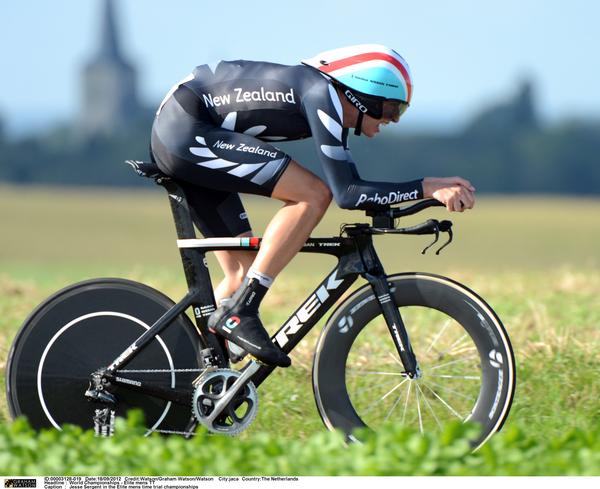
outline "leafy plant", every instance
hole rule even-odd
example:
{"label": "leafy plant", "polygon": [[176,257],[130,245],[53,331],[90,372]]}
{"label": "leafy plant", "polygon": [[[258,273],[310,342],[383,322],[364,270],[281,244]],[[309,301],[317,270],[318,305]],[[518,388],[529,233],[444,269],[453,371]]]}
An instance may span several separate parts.
{"label": "leafy plant", "polygon": [[321,432],[303,440],[282,438],[273,434],[257,433],[245,438],[216,437],[201,429],[192,440],[156,435],[145,437],[140,413],[133,413],[127,420],[119,419],[117,423],[117,435],[108,439],[95,438],[92,432],[68,425],[63,431],[50,430],[34,431],[23,418],[0,426],[0,473],[14,475],[284,475],[522,475],[600,475],[600,426],[591,432],[574,429],[552,440],[541,440],[529,435],[525,427],[514,425],[494,437],[477,452],[472,453],[466,440],[476,427],[459,423],[450,425],[438,436],[423,436],[416,431],[392,425],[378,433],[363,431],[359,435],[363,442],[346,445],[340,433]]}

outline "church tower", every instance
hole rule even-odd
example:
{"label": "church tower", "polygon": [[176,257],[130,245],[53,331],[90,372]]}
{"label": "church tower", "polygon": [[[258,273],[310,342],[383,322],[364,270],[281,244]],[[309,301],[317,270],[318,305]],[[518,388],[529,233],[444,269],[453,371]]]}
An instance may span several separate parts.
{"label": "church tower", "polygon": [[100,28],[100,44],[95,55],[84,67],[82,78],[82,107],[79,124],[84,135],[88,137],[99,135],[110,136],[124,129],[139,116],[141,110],[137,95],[136,82],[136,71],[124,58],[120,49],[115,16],[115,2],[111,0],[103,0]]}

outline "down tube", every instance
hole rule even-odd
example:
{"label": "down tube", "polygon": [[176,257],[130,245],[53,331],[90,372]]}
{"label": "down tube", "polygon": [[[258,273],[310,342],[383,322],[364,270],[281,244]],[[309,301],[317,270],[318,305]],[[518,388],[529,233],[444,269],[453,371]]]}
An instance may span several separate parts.
{"label": "down tube", "polygon": [[[281,347],[284,352],[289,353],[306,335],[358,278],[358,273],[345,274],[342,278],[338,278],[339,266],[336,266],[328,276],[290,317],[272,338],[274,343]],[[252,381],[257,388],[274,369],[274,366],[263,365],[252,377]]]}

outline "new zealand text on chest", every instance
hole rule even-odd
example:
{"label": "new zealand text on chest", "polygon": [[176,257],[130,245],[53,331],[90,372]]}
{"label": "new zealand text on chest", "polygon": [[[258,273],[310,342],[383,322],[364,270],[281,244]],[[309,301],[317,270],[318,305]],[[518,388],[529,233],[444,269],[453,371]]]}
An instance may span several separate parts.
{"label": "new zealand text on chest", "polygon": [[227,93],[220,95],[213,95],[209,93],[202,95],[205,103],[206,107],[218,107],[228,105],[232,103],[240,103],[253,101],[262,102],[279,102],[292,104],[296,103],[293,87],[288,92],[267,90],[263,86],[256,90],[245,90],[242,88],[233,88],[233,93]]}

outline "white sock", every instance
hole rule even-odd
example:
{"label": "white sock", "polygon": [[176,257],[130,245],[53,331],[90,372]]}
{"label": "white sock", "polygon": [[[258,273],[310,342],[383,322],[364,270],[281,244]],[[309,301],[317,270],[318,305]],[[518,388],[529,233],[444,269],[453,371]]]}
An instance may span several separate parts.
{"label": "white sock", "polygon": [[248,272],[247,274],[247,278],[251,279],[255,279],[259,281],[260,285],[264,286],[264,287],[268,288],[273,284],[274,280],[273,278],[267,275],[257,271],[251,268]]}

